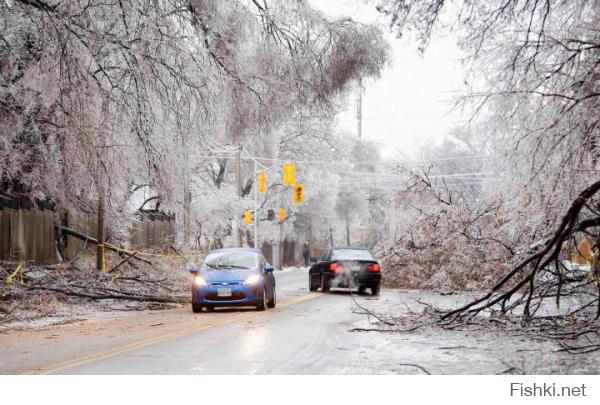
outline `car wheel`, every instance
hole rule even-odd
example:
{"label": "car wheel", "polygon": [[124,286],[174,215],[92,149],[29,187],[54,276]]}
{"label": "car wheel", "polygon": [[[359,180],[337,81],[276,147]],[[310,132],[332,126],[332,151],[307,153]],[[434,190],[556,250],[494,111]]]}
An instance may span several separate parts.
{"label": "car wheel", "polygon": [[378,283],[376,284],[375,284],[370,287],[372,294],[372,295],[377,296],[380,294],[380,284]]}
{"label": "car wheel", "polygon": [[331,284],[329,279],[324,275],[322,275],[321,278],[321,291],[324,292],[329,292],[331,287]]}
{"label": "car wheel", "polygon": [[365,286],[359,286],[358,291],[359,294],[365,294],[367,287]]}
{"label": "car wheel", "polygon": [[309,291],[317,291],[318,287],[317,283],[313,282],[316,281],[313,279],[315,279],[314,275],[310,274],[309,277]]}
{"label": "car wheel", "polygon": [[197,300],[197,290],[196,292],[194,288],[192,288],[192,309],[194,313],[198,313],[202,311],[202,307],[200,303]]}
{"label": "car wheel", "polygon": [[266,308],[266,295],[265,288],[263,288],[260,301],[256,308],[259,311],[264,311]]}
{"label": "car wheel", "polygon": [[276,306],[276,290],[277,289],[273,288],[273,294],[272,299],[267,302],[267,307],[270,308],[275,308]]}

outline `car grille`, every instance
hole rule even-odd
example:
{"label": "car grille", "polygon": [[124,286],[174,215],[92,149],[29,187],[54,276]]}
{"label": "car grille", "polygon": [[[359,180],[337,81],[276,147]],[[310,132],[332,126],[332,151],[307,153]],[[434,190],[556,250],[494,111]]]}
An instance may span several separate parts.
{"label": "car grille", "polygon": [[226,301],[241,300],[247,297],[246,296],[243,292],[232,292],[232,295],[229,297],[221,297],[216,293],[210,293],[206,294],[205,298],[206,300],[215,301]]}
{"label": "car grille", "polygon": [[238,281],[233,281],[231,282],[211,282],[210,285],[217,286],[234,286],[239,285],[242,283]]}

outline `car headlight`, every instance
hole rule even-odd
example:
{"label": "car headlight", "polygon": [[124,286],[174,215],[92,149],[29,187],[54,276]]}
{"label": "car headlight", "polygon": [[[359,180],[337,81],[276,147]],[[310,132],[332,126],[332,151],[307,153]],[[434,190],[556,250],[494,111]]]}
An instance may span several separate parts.
{"label": "car headlight", "polygon": [[203,277],[200,276],[196,276],[194,280],[195,285],[199,287],[207,286],[208,285],[206,281]]}
{"label": "car headlight", "polygon": [[247,285],[251,285],[256,284],[261,281],[261,276],[257,274],[254,274],[245,279],[244,284]]}

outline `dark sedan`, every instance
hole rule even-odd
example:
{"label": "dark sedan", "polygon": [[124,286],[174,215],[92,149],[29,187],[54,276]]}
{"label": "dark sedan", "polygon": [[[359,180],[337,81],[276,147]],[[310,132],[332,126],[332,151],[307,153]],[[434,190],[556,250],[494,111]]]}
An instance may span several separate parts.
{"label": "dark sedan", "polygon": [[319,260],[313,257],[309,258],[312,264],[309,273],[309,287],[310,291],[316,291],[320,288],[322,292],[326,292],[333,288],[357,288],[360,293],[364,293],[366,289],[370,289],[373,295],[379,295],[381,279],[381,267],[377,261],[367,249],[357,248],[335,247],[327,249]]}

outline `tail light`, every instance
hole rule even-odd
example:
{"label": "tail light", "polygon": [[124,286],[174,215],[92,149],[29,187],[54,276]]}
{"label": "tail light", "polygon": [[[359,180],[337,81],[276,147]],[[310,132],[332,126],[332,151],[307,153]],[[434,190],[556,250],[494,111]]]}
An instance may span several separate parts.
{"label": "tail light", "polygon": [[341,270],[341,265],[340,265],[337,263],[331,263],[329,266],[329,270],[335,272],[339,270]]}
{"label": "tail light", "polygon": [[381,270],[380,265],[378,264],[372,264],[368,266],[367,270],[370,272],[380,272]]}

